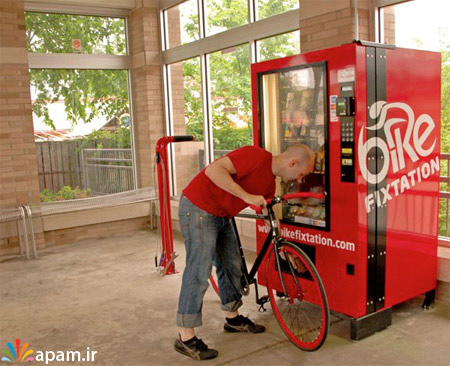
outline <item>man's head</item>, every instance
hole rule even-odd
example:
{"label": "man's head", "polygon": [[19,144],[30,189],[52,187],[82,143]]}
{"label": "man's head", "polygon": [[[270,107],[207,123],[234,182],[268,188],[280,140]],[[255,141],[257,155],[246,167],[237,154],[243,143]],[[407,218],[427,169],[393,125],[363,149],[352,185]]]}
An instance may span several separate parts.
{"label": "man's head", "polygon": [[315,155],[309,147],[303,144],[296,144],[289,147],[282,153],[273,159],[273,173],[278,176],[281,176],[283,181],[287,182],[293,180],[300,181],[305,176],[311,173],[314,169]]}

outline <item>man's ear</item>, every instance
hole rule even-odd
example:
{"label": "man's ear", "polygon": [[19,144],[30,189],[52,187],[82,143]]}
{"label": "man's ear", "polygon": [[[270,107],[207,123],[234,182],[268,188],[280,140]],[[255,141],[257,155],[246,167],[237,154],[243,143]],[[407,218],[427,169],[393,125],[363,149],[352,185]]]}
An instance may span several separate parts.
{"label": "man's ear", "polygon": [[291,168],[295,166],[297,163],[297,159],[291,158],[293,159],[290,159],[289,163],[289,167]]}

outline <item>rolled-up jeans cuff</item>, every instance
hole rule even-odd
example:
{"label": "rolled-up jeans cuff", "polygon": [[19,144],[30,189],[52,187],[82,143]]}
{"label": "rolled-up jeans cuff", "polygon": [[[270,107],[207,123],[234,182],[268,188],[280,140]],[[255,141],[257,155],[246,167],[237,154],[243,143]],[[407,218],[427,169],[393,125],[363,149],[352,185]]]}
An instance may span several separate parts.
{"label": "rolled-up jeans cuff", "polygon": [[240,300],[230,302],[226,304],[222,304],[221,307],[221,309],[229,312],[233,312],[235,311],[242,306],[243,303],[241,299],[238,299]]}
{"label": "rolled-up jeans cuff", "polygon": [[202,325],[202,313],[192,314],[183,314],[177,313],[177,325],[180,327],[189,328],[193,328],[198,327]]}

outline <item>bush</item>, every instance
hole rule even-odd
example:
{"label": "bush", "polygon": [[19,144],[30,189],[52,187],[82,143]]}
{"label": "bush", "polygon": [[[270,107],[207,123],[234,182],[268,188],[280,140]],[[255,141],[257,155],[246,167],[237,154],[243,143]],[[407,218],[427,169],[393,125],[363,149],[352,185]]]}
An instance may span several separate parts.
{"label": "bush", "polygon": [[77,187],[73,188],[69,186],[65,186],[58,191],[58,192],[54,194],[46,188],[40,193],[41,198],[41,202],[49,202],[56,201],[69,200],[89,197],[91,193],[91,189],[83,190]]}

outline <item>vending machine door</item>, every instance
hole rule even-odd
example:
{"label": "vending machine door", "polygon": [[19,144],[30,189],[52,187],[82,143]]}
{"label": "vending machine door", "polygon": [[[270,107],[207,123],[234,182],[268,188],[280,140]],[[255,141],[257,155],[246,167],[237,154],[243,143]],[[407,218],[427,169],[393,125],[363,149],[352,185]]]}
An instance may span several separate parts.
{"label": "vending machine door", "polygon": [[[277,181],[277,194],[295,193],[300,191],[305,192],[323,193],[328,191],[328,168],[327,91],[327,62],[317,62],[273,70],[258,75],[259,91],[259,139],[260,145],[274,154],[280,154],[292,145],[303,144],[309,147],[315,154],[314,171],[300,182],[294,181]],[[328,199],[299,199],[294,202],[284,203],[278,214],[284,223],[311,227],[324,230],[329,230],[329,210]]]}

